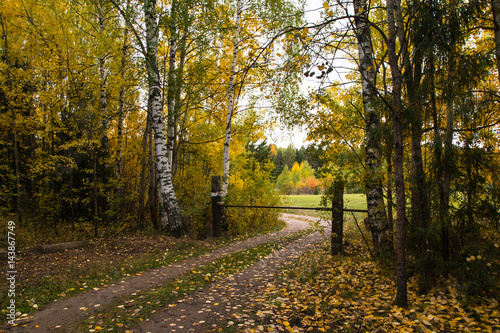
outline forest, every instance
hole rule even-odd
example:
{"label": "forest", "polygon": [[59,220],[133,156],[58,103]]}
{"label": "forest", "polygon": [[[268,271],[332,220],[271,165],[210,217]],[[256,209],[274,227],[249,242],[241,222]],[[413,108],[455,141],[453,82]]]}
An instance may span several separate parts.
{"label": "forest", "polygon": [[[0,45],[0,213],[3,231],[11,219],[31,237],[25,243],[47,243],[68,232],[77,239],[105,237],[149,230],[171,236],[205,240],[211,231],[210,180],[215,174],[222,177],[221,195],[227,204],[279,206],[283,194],[304,193],[330,195],[338,187],[364,192],[368,211],[366,223],[375,257],[393,260],[396,278],[395,305],[407,307],[407,276],[418,275],[418,292],[427,293],[439,276],[453,275],[462,284],[464,296],[497,296],[500,265],[500,0],[326,0],[314,8],[300,0],[167,0],[4,0],[0,5],[1,40]],[[279,211],[251,210],[227,215],[226,231],[233,236],[277,227]],[[295,131],[299,125],[307,130],[309,146],[278,148],[265,134],[282,127]],[[315,13],[313,21],[305,15]]]}

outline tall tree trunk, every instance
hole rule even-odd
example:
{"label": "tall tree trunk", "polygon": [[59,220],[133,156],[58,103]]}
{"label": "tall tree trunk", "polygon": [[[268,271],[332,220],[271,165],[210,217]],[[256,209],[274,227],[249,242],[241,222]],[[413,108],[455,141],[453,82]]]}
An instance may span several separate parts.
{"label": "tall tree trunk", "polygon": [[421,145],[422,137],[422,117],[423,109],[421,101],[417,95],[420,85],[422,62],[420,49],[415,50],[414,55],[414,66],[412,66],[408,44],[405,34],[405,26],[403,18],[400,0],[394,0],[394,7],[398,39],[401,50],[401,57],[403,58],[404,74],[404,79],[408,96],[408,103],[410,112],[411,140],[411,208],[412,227],[413,232],[418,234],[417,239],[416,247],[425,252],[424,243],[421,233],[428,227],[430,215],[426,187],[426,178],[423,165],[422,149]]}
{"label": "tall tree trunk", "polygon": [[377,108],[376,76],[368,14],[369,14],[368,5],[366,0],[354,0],[354,5],[356,16],[355,23],[359,57],[359,71],[361,75],[363,103],[366,126],[365,157],[365,163],[367,170],[367,179],[365,184],[368,212],[368,220],[371,230],[375,253],[378,255],[381,252],[393,252],[392,233],[387,220],[383,197],[382,184],[383,172],[381,168],[380,125],[380,117]]}
{"label": "tall tree trunk", "polygon": [[119,99],[118,117],[117,128],[117,145],[116,149],[115,172],[115,176],[118,182],[117,187],[120,188],[121,186],[121,180],[122,158],[123,136],[124,113],[125,97],[125,86],[123,85],[120,90]]}
{"label": "tall tree trunk", "polygon": [[221,191],[221,197],[225,197],[227,194],[229,184],[230,166],[229,152],[230,150],[230,144],[232,133],[232,119],[234,112],[234,84],[236,73],[236,66],[239,43],[240,25],[240,19],[242,11],[242,0],[237,0],[236,10],[235,31],[233,49],[232,61],[230,78],[228,88],[228,106],[226,124],[225,138],[223,156],[223,171]]}
{"label": "tall tree trunk", "polygon": [[[458,34],[453,30],[448,42],[447,57],[447,81],[445,86],[444,99],[446,103],[446,128],[444,136],[444,149],[442,167],[443,165],[443,173],[442,186],[443,190],[442,199],[440,203],[441,219],[441,230],[442,252],[443,260],[448,261],[450,254],[450,228],[451,224],[449,211],[451,192],[451,183],[452,173],[454,169],[453,142],[454,131],[453,126],[455,119],[455,92],[456,68],[455,70],[457,56],[456,53],[456,46],[459,38]],[[451,0],[449,6],[449,11],[450,21],[454,20],[458,20],[458,14],[455,0]]]}
{"label": "tall tree trunk", "polygon": [[[117,180],[118,184],[117,186],[119,191],[121,184],[121,179],[122,157],[123,135],[123,126],[125,115],[124,108],[125,110],[126,92],[126,84],[125,86],[126,78],[127,61],[128,51],[128,42],[127,42],[129,35],[128,26],[129,25],[125,24],[123,35],[123,40],[120,69],[121,82],[121,86],[119,95],[118,108],[117,136],[116,158],[115,163],[115,176]],[[127,14],[130,10],[130,0],[127,0],[126,9]]]}
{"label": "tall tree trunk", "polygon": [[[393,184],[392,180],[393,174],[393,168],[392,157],[394,141],[392,137],[388,142],[386,155],[387,165],[386,173],[387,175],[387,201],[388,221],[389,227],[392,235],[394,235],[394,226],[393,209],[394,205],[393,198]],[[391,240],[393,241],[394,237],[392,236]]]}
{"label": "tall tree trunk", "polygon": [[93,169],[93,193],[94,199],[93,197],[94,209],[94,237],[98,237],[99,213],[98,215],[98,190],[97,169],[97,160],[95,150],[95,145],[92,149]]}
{"label": "tall tree trunk", "polygon": [[149,165],[150,176],[149,189],[148,194],[149,198],[150,218],[153,225],[156,230],[160,230],[160,226],[158,220],[158,206],[157,208],[159,190],[158,190],[154,157],[153,136],[153,130],[152,126],[151,115],[148,116],[149,127],[148,131],[149,141],[148,166]]}
{"label": "tall tree trunk", "polygon": [[175,125],[177,116],[175,113],[175,92],[178,88],[176,85],[176,77],[179,73],[176,73],[176,61],[178,34],[176,26],[177,24],[177,0],[172,0],[170,13],[169,34],[170,32],[169,49],[169,60],[168,79],[167,102],[167,140],[168,158],[170,165],[170,170],[172,173],[173,161],[173,156],[175,141]]}
{"label": "tall tree trunk", "polygon": [[158,65],[158,40],[159,30],[156,6],[156,0],[146,0],[144,5],[146,25],[147,51],[146,60],[149,88],[148,103],[151,110],[154,133],[156,168],[160,186],[162,205],[166,211],[168,216],[168,225],[165,227],[168,232],[175,235],[180,235],[186,232],[186,228],[183,220],[181,210],[175,192],[172,180],[171,167],[168,158],[168,151],[166,143],[163,110],[161,100],[161,90],[160,75]]}
{"label": "tall tree trunk", "polygon": [[[36,184],[35,175],[32,174],[30,177],[31,193],[31,199],[30,199],[32,211],[36,211],[37,203],[35,194],[36,192]],[[34,165],[36,161],[36,155],[37,141],[35,134],[32,133],[30,136],[31,154],[30,158],[30,162]],[[30,108],[30,117],[34,117],[34,108]],[[74,205],[73,199],[72,201],[72,205]],[[35,224],[36,223],[33,219],[33,223]]]}
{"label": "tall tree trunk", "polygon": [[499,80],[500,80],[500,0],[491,0],[494,25],[495,50],[497,68]]}
{"label": "tall tree trunk", "polygon": [[16,188],[16,209],[19,226],[22,226],[23,224],[21,205],[21,188],[20,179],[19,164],[18,141],[17,133],[16,114],[14,107],[11,104],[12,118],[11,116],[12,122],[13,139],[14,159],[15,170]]}
{"label": "tall tree trunk", "polygon": [[448,68],[448,78],[446,102],[446,111],[447,115],[446,122],[446,128],[444,140],[443,173],[443,178],[442,182],[443,186],[443,193],[442,197],[443,201],[440,203],[440,207],[442,216],[441,225],[442,249],[442,255],[444,260],[449,260],[450,246],[449,230],[450,228],[449,205],[451,193],[451,173],[454,168],[453,145],[453,135],[454,133],[453,126],[455,114],[453,96],[453,89],[454,65],[455,61],[454,52],[450,50]]}
{"label": "tall tree trunk", "polygon": [[[100,55],[102,56],[98,59],[99,65],[100,91],[100,103],[102,115],[102,127],[103,131],[102,142],[102,147],[106,157],[109,149],[108,128],[108,122],[107,118],[108,116],[107,93],[107,89],[106,82],[107,78],[105,66],[106,59],[105,55]],[[98,10],[99,14],[98,20],[99,24],[99,30],[101,34],[104,34],[105,26],[104,10],[103,5],[104,7],[103,0],[99,1],[99,6]],[[107,160],[105,160],[105,165],[108,169],[109,167]]]}
{"label": "tall tree trunk", "polygon": [[75,229],[74,222],[77,218],[75,210],[75,205],[74,186],[73,173],[73,169],[71,166],[69,169],[69,189],[70,199],[71,217],[73,232]]}
{"label": "tall tree trunk", "polygon": [[[13,141],[14,158],[14,162],[16,185],[16,209],[18,220],[19,227],[23,225],[22,213],[21,208],[21,189],[19,167],[18,139],[17,128],[16,112],[10,97],[7,97],[7,102],[11,110],[12,129]],[[10,51],[8,42],[7,29],[5,22],[2,16],[0,14],[0,21],[2,28],[2,35],[4,42],[4,60],[7,67],[7,77],[9,89],[10,93],[13,91],[13,87],[10,68],[11,67],[10,60]]]}
{"label": "tall tree trunk", "polygon": [[[444,249],[448,249],[448,233],[446,220],[448,215],[448,209],[445,198],[446,198],[444,180],[444,165],[442,141],[442,136],[440,132],[441,123],[438,114],[436,97],[435,76],[435,71],[434,56],[432,53],[429,60],[429,66],[430,70],[429,75],[430,80],[431,105],[434,130],[434,159],[437,184],[438,200],[438,207],[437,214],[441,229],[442,253],[449,251]],[[447,258],[447,254],[442,256]]]}
{"label": "tall tree trunk", "polygon": [[[176,86],[174,102],[174,132],[173,139],[172,170],[172,174],[174,179],[177,172],[178,160],[178,154],[179,150],[182,140],[178,136],[178,120],[181,113],[181,96],[182,90],[181,88],[183,80],[184,67],[186,62],[187,48],[186,48],[188,33],[187,29],[181,38],[179,47],[180,51],[179,60],[179,66],[177,70],[176,81],[175,87]],[[185,127],[182,125],[181,130]],[[186,116],[187,114],[187,108],[186,110]],[[185,117],[184,119],[184,123],[185,125]]]}
{"label": "tall tree trunk", "polygon": [[[105,211],[109,209],[109,195],[107,189],[110,174],[109,159],[109,149],[108,126],[108,112],[107,89],[107,78],[105,65],[106,59],[105,55],[102,54],[98,60],[99,66],[100,88],[100,102],[102,122],[102,132],[101,147],[103,154],[103,172],[102,179],[105,191],[105,195],[101,199],[103,200],[102,207]],[[99,31],[101,35],[105,35],[105,26],[106,22],[104,12],[104,1],[100,0],[98,4],[98,15]]]}
{"label": "tall tree trunk", "polygon": [[138,222],[138,227],[142,230],[145,224],[145,205],[146,175],[147,151],[147,144],[149,129],[149,121],[147,121],[146,127],[143,135],[141,157],[141,170],[139,190],[139,195]]}
{"label": "tall tree trunk", "polygon": [[[54,231],[56,236],[59,236],[58,229],[58,220],[60,219],[60,215],[61,215],[60,209],[59,209],[53,214],[52,219]],[[54,180],[52,182],[52,194],[51,192],[52,200],[50,200],[54,203],[55,203],[57,199],[56,198],[56,181],[54,176]]]}
{"label": "tall tree trunk", "polygon": [[396,51],[396,27],[394,15],[394,0],[387,0],[388,37],[387,42],[388,53],[393,83],[392,98],[393,96],[393,117],[394,139],[394,171],[396,191],[396,204],[397,210],[396,233],[396,266],[397,286],[395,304],[400,307],[407,307],[407,281],[405,244],[406,230],[406,215],[405,208],[406,204],[404,182],[403,157],[404,152],[403,147],[402,114],[401,85],[401,72],[398,63],[398,57]]}

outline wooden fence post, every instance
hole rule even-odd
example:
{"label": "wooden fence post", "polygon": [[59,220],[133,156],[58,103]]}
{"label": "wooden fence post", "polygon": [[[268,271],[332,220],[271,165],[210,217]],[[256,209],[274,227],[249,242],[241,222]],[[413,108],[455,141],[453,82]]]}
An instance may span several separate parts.
{"label": "wooden fence post", "polygon": [[211,191],[212,213],[212,233],[213,237],[220,237],[222,233],[222,207],[217,203],[221,202],[220,190],[221,190],[221,176],[212,176],[211,185]]}
{"label": "wooden fence post", "polygon": [[331,255],[343,254],[343,198],[344,188],[343,184],[338,183],[334,185],[333,197],[332,204],[332,222],[331,245]]}

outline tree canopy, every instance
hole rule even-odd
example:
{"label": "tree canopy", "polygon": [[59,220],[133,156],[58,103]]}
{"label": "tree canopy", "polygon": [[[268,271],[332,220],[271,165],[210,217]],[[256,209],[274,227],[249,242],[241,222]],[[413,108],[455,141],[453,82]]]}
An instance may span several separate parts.
{"label": "tree canopy", "polygon": [[[416,0],[325,0],[315,23],[304,21],[304,3],[287,0],[265,1],[254,0],[220,1],[103,0],[73,1],[4,0],[0,6],[0,153],[0,215],[15,215],[20,225],[57,234],[65,227],[91,235],[149,228],[161,229],[176,236],[188,233],[200,239],[209,235],[210,176],[223,175],[228,203],[274,205],[281,201],[275,187],[283,193],[315,191],[319,184],[356,186],[366,192],[368,212],[367,223],[376,255],[392,257],[396,253],[397,305],[407,306],[406,283],[408,266],[419,275],[419,289],[425,293],[438,275],[455,274],[469,296],[490,293],[492,272],[472,273],[464,263],[472,255],[493,259],[500,236],[500,126],[500,5],[498,1]],[[305,148],[268,146],[265,133],[277,123],[306,126],[312,146]],[[241,234],[249,229],[264,230],[275,226],[278,212],[247,212],[243,215],[228,213],[226,231]],[[304,92],[302,80],[315,80],[316,88]]]}

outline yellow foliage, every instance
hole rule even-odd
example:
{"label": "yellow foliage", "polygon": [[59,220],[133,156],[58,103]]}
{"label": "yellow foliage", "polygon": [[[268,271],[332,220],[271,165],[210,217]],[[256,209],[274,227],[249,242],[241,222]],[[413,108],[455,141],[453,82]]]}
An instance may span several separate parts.
{"label": "yellow foliage", "polygon": [[[234,163],[236,166],[230,177],[230,185],[226,202],[231,205],[272,206],[279,206],[282,198],[275,192],[274,187],[270,179],[270,173],[272,169],[272,162],[262,167],[257,163],[244,155],[240,155]],[[244,235],[272,229],[278,224],[278,218],[279,212],[274,209],[228,208],[226,211],[226,217],[228,221],[228,229],[231,234]]]}
{"label": "yellow foliage", "polygon": [[[500,329],[500,314],[497,300],[490,298],[475,301],[471,304],[463,303],[456,287],[456,280],[442,278],[435,281],[435,288],[426,295],[418,295],[415,277],[410,278],[408,287],[410,304],[406,310],[393,305],[395,288],[394,278],[383,271],[379,263],[370,259],[367,253],[359,253],[349,256],[332,258],[329,252],[329,244],[325,242],[322,246],[307,252],[285,270],[279,279],[272,281],[258,291],[259,299],[253,307],[266,309],[266,317],[261,316],[250,325],[272,325],[281,331],[291,327],[296,332],[309,331],[351,332],[494,332]],[[361,245],[357,241],[350,239],[351,246],[356,247]],[[289,321],[292,317],[294,325]]]}

